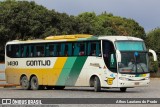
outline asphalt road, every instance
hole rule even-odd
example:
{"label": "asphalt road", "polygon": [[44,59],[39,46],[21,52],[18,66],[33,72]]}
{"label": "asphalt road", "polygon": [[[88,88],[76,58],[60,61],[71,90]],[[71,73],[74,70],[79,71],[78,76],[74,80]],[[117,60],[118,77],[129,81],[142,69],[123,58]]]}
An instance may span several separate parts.
{"label": "asphalt road", "polygon": [[[35,90],[37,91],[29,90],[23,90],[19,87],[15,88],[0,88],[0,98],[160,98],[160,79],[152,79],[149,86],[147,87],[141,87],[131,88],[127,89],[127,92],[123,93],[118,90],[120,89],[102,89],[102,91],[100,92],[94,92],[93,88],[85,87],[67,87],[63,90]],[[89,104],[91,105],[82,105],[84,107],[97,107],[102,106],[100,107],[105,107],[107,106],[102,104],[100,105],[93,105]],[[74,107],[76,106],[81,107],[81,105],[82,104],[77,105],[59,105],[55,107],[59,107],[63,106],[65,107],[67,106]],[[151,107],[156,106],[158,107],[160,105],[154,105]],[[150,105],[143,105],[148,107],[152,105]],[[117,105],[124,107],[123,103],[122,105]],[[117,106],[115,105],[111,105],[112,107]],[[134,106],[133,103],[130,107]],[[125,106],[127,106],[126,104]],[[141,104],[140,106],[142,106]]]}
{"label": "asphalt road", "polygon": [[147,87],[143,87],[129,88],[128,87],[127,92],[123,93],[118,90],[120,89],[102,89],[102,91],[100,92],[94,92],[93,88],[87,87],[67,87],[63,90],[27,90],[22,90],[21,87],[13,88],[0,88],[0,98],[160,98],[160,79],[152,79],[149,86]]}

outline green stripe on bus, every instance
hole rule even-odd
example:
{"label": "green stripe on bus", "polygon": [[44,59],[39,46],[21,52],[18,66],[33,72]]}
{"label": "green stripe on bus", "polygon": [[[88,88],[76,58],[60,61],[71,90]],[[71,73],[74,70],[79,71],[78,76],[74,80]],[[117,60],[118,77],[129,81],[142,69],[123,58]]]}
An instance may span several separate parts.
{"label": "green stripe on bus", "polygon": [[77,57],[69,57],[66,62],[59,77],[57,82],[56,85],[64,86],[66,81],[73,66],[73,64],[74,64]]}
{"label": "green stripe on bus", "polygon": [[87,58],[87,56],[83,56],[81,57],[77,57],[77,58],[73,66],[69,75],[69,77],[67,81],[66,80],[66,85],[69,86],[74,86],[78,78],[84,64]]}

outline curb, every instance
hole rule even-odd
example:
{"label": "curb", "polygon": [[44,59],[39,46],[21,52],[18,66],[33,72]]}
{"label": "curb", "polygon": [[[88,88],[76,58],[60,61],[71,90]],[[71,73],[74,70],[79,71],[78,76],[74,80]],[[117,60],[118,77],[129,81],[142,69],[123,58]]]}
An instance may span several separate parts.
{"label": "curb", "polygon": [[0,87],[2,87],[6,88],[20,86],[17,84],[0,84]]}

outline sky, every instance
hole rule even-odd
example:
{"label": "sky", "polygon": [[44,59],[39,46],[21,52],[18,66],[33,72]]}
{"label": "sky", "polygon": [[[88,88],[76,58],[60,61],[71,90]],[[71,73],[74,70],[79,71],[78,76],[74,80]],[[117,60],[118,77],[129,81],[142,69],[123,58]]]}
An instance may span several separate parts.
{"label": "sky", "polygon": [[66,13],[70,15],[77,15],[84,12],[95,12],[97,15],[100,14],[105,11],[108,13],[112,13],[113,15],[118,16],[134,19],[136,21],[140,24],[140,26],[144,27],[145,31],[148,32],[155,28],[160,27],[160,0],[27,0],[30,1],[35,1],[37,4],[42,5],[51,10],[54,9],[54,10],[62,13]]}

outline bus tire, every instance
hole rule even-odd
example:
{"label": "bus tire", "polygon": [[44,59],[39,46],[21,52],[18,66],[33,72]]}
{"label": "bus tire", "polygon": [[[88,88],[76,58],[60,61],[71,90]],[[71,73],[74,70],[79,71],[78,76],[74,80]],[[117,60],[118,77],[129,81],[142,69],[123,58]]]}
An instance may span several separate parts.
{"label": "bus tire", "polygon": [[101,86],[99,78],[96,76],[94,79],[94,91],[96,92],[100,92],[101,90]]}
{"label": "bus tire", "polygon": [[120,88],[121,93],[122,92],[126,92],[127,88]]}
{"label": "bus tire", "polygon": [[64,86],[55,86],[54,89],[57,90],[62,90],[66,87]]}
{"label": "bus tire", "polygon": [[34,75],[31,79],[31,89],[34,90],[39,90],[44,88],[44,87],[39,85],[38,80],[39,79],[35,76]]}
{"label": "bus tire", "polygon": [[22,89],[27,90],[29,90],[31,87],[30,83],[27,77],[28,76],[23,76],[23,78],[22,76],[20,80],[20,84],[22,88]]}

